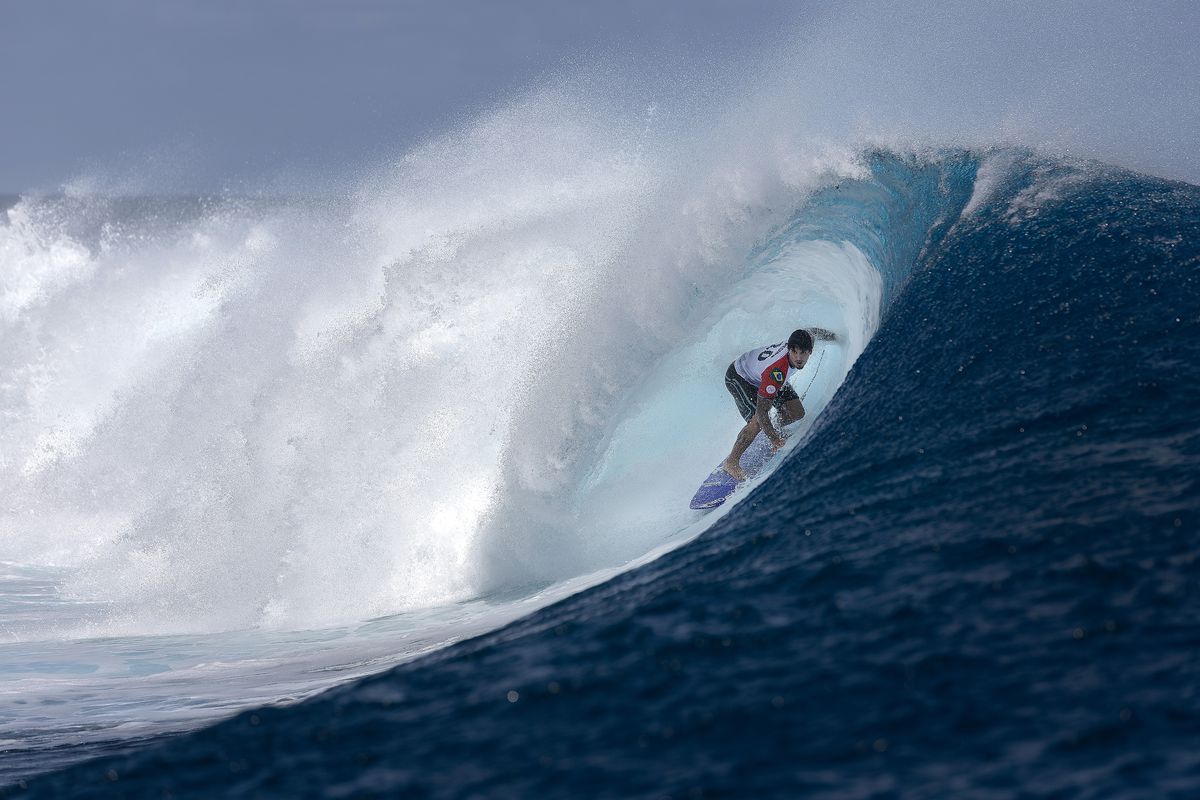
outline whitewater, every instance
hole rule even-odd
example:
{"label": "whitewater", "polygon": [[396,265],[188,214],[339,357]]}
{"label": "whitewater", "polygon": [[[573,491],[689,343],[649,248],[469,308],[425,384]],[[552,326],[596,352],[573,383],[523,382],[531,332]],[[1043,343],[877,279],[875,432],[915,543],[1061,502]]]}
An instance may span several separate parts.
{"label": "whitewater", "polygon": [[[703,530],[715,518],[688,511],[689,494],[729,447],[740,425],[719,378],[739,348],[807,325],[840,333],[795,379],[815,420],[878,323],[882,283],[862,251],[850,243],[803,238],[746,256],[760,238],[816,185],[864,173],[853,157],[823,158],[730,190],[727,177],[701,193],[654,174],[642,129],[614,130],[553,92],[542,92],[410,157],[338,200],[111,198],[76,189],[14,204],[2,229],[5,427],[3,431],[5,731],[8,742],[55,744],[57,730],[76,738],[189,723],[250,704],[292,699],[497,625]],[[559,122],[538,141],[514,135],[550,113]]]}
{"label": "whitewater", "polygon": [[[1030,188],[1003,203],[1018,222],[1105,169],[1087,156],[1182,175],[1192,166],[1171,152],[1129,152],[1108,128],[1093,137],[1084,103],[1042,87],[1037,115],[983,90],[985,112],[954,121],[954,97],[933,104],[910,98],[880,73],[952,75],[958,64],[915,55],[897,65],[870,54],[903,33],[861,9],[778,55],[755,59],[735,86],[678,89],[664,99],[660,82],[575,71],[548,80],[395,158],[313,192],[183,195],[88,175],[52,194],[22,194],[0,217],[0,741],[0,782],[267,704],[290,703],[504,625],[686,545],[736,509],[765,475],[713,514],[687,510],[690,494],[728,450],[741,424],[720,378],[731,358],[804,326],[837,332],[792,380],[808,411],[785,456],[801,452],[924,252],[993,201],[997,187],[1032,169]],[[968,18],[949,14],[942,33],[963,37]]]}

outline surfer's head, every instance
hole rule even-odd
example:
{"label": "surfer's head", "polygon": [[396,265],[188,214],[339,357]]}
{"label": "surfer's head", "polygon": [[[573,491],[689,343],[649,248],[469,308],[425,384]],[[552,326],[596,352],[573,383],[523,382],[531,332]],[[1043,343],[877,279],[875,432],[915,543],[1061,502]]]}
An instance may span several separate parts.
{"label": "surfer's head", "polygon": [[807,330],[799,329],[791,334],[788,341],[788,356],[791,367],[795,369],[802,369],[811,355],[814,347],[814,341],[812,336]]}

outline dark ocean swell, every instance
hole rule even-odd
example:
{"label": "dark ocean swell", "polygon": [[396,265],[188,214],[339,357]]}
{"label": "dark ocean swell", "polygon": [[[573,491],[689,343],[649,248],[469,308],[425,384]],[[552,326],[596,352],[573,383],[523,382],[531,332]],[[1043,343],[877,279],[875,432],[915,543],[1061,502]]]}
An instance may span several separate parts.
{"label": "dark ocean swell", "polygon": [[29,779],[16,796],[259,797],[331,796],[480,797],[1177,798],[1200,796],[1200,549],[1196,546],[1200,485],[1200,189],[1097,166],[1054,163],[1028,154],[993,154],[1001,170],[967,154],[941,156],[930,166],[879,153],[872,162],[875,179],[826,189],[781,235],[852,240],[882,269],[887,303],[882,325],[804,446],[746,501],[692,544],[502,629],[292,707],[261,709],[139,751]]}

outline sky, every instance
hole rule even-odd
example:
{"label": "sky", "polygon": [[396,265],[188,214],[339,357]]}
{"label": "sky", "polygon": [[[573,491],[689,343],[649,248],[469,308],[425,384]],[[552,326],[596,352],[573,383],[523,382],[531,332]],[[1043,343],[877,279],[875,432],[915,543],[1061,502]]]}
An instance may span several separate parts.
{"label": "sky", "polygon": [[0,0],[0,193],[55,191],[89,177],[145,175],[163,191],[272,191],[288,186],[317,186],[387,161],[567,72],[609,72],[667,94],[705,71],[727,83],[726,105],[736,105],[738,92],[759,93],[765,105],[794,106],[793,117],[775,124],[846,142],[855,135],[973,146],[1004,140],[1119,164],[1167,177],[1200,183],[1200,4],[1191,0],[1010,0],[1004,4],[979,0],[227,0]]}
{"label": "sky", "polygon": [[94,168],[135,170],[144,163],[186,185],[252,181],[285,169],[336,169],[385,158],[569,64],[593,57],[627,60],[672,53],[703,59],[705,54],[756,47],[803,11],[803,4],[778,0],[606,0],[602,2],[458,0],[119,0],[0,0],[0,74],[4,74],[0,138],[0,191],[50,190]]}

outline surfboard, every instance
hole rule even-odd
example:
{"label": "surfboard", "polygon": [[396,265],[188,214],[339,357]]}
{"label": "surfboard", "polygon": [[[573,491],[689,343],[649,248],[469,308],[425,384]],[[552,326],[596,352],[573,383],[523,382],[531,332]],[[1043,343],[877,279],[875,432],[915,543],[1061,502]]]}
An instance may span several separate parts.
{"label": "surfboard", "polygon": [[[690,508],[695,510],[712,509],[722,504],[737,487],[739,483],[722,468],[718,467],[703,482],[691,500]],[[740,464],[748,479],[755,477],[772,457],[774,452],[766,435],[760,431],[740,459]]]}

